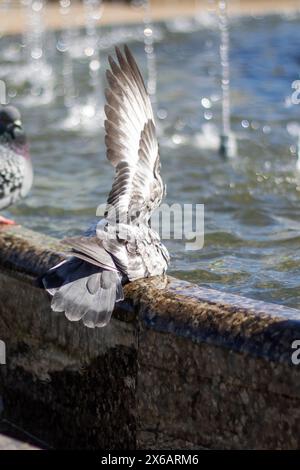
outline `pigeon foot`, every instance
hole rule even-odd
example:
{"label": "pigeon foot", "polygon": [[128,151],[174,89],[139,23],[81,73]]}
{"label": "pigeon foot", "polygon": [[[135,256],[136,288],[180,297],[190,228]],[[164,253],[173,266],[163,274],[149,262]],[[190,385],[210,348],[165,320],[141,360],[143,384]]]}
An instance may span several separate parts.
{"label": "pigeon foot", "polygon": [[0,227],[3,223],[3,225],[16,225],[16,222],[13,220],[6,218],[2,216],[0,216]]}

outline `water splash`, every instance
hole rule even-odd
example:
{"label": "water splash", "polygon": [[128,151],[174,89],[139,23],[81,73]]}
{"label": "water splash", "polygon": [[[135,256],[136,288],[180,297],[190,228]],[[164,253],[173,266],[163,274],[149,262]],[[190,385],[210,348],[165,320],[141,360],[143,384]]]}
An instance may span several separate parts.
{"label": "water splash", "polygon": [[197,147],[202,149],[217,150],[220,146],[220,138],[217,127],[213,123],[207,122],[202,125],[201,133],[196,133],[194,136],[193,140],[193,144]]}
{"label": "water splash", "polygon": [[237,147],[235,137],[231,130],[230,92],[230,72],[229,49],[229,30],[228,23],[227,0],[220,0],[218,4],[219,26],[220,30],[220,50],[221,72],[222,103],[222,132],[220,138],[220,152],[222,156],[228,157],[232,157],[236,155]]}

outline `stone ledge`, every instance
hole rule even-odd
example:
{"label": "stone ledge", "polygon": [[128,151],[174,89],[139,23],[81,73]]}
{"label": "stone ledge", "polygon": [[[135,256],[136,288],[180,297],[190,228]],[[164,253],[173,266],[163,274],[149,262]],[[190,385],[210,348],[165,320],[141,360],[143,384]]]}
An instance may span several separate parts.
{"label": "stone ledge", "polygon": [[0,231],[0,338],[7,344],[7,365],[0,367],[0,393],[4,400],[4,415],[54,447],[82,448],[177,448],[295,448],[300,445],[300,372],[291,362],[291,342],[300,338],[300,311],[207,289],[169,277],[141,280],[125,286],[126,301],[116,308],[108,328],[91,330],[78,323],[68,322],[63,315],[50,312],[48,295],[34,284],[34,279],[64,256],[58,241],[19,227]]}
{"label": "stone ledge", "polygon": [[[142,319],[146,326],[155,330],[188,338],[193,341],[210,343],[271,360],[291,364],[291,345],[294,339],[300,339],[300,310],[246,298],[199,286],[167,276],[140,280],[125,286],[125,301],[117,306],[114,317],[122,321],[132,321],[136,307],[142,312]],[[39,277],[48,269],[63,258],[63,245],[53,238],[19,227],[0,232],[0,266],[2,270],[9,270],[10,274],[32,285],[33,279]]]}

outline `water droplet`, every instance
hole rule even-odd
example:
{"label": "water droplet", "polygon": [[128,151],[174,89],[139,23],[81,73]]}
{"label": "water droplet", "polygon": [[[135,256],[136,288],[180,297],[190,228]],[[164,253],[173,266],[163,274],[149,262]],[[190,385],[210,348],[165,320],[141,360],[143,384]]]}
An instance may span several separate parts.
{"label": "water droplet", "polygon": [[296,137],[299,135],[300,131],[300,127],[298,123],[296,122],[289,122],[286,127],[287,131],[291,136]]}
{"label": "water droplet", "polygon": [[68,49],[66,43],[65,43],[61,40],[60,39],[57,43],[56,47],[59,52],[66,52]]}
{"label": "water droplet", "polygon": [[157,115],[159,119],[163,120],[167,118],[167,114],[168,116],[167,110],[163,109],[160,109],[157,111]]}
{"label": "water droplet", "polygon": [[84,50],[85,55],[88,57],[94,56],[93,55],[95,51],[94,50],[94,48],[90,47],[86,47]]}
{"label": "water droplet", "polygon": [[60,0],[60,4],[62,8],[66,8],[70,7],[71,3],[70,0]]}
{"label": "water droplet", "polygon": [[96,60],[92,60],[89,65],[90,70],[94,72],[95,71],[99,70],[100,68],[100,61],[95,59]]}
{"label": "water droplet", "polygon": [[150,27],[146,27],[144,30],[144,34],[147,38],[148,37],[152,36],[153,32],[151,28]]}
{"label": "water droplet", "polygon": [[271,165],[270,161],[265,161],[264,166],[266,170],[270,170],[271,166]]}
{"label": "water droplet", "polygon": [[210,111],[206,111],[204,114],[204,118],[207,120],[211,120],[213,116],[213,113]]}
{"label": "water droplet", "polygon": [[271,132],[271,127],[269,125],[265,125],[264,127],[263,125],[263,133],[268,134]]}
{"label": "water droplet", "polygon": [[252,121],[251,124],[251,128],[254,130],[258,130],[260,126],[259,122],[255,121]]}
{"label": "water droplet", "polygon": [[146,45],[145,48],[145,52],[148,54],[152,54],[154,51],[153,45],[152,44],[150,45]]}
{"label": "water droplet", "polygon": [[174,144],[179,145],[182,141],[182,139],[180,135],[176,134],[175,133],[172,137],[172,140]]}
{"label": "water droplet", "polygon": [[41,48],[36,48],[31,51],[31,57],[36,60],[40,59],[43,55],[43,52]]}
{"label": "water droplet", "polygon": [[244,128],[248,128],[249,126],[249,121],[247,120],[242,120],[241,122],[241,126]]}
{"label": "water droplet", "polygon": [[32,3],[32,10],[35,12],[39,12],[43,7],[43,3],[40,1],[37,0]]}
{"label": "water droplet", "polygon": [[203,107],[207,109],[211,108],[211,101],[207,98],[202,98],[201,103]]}

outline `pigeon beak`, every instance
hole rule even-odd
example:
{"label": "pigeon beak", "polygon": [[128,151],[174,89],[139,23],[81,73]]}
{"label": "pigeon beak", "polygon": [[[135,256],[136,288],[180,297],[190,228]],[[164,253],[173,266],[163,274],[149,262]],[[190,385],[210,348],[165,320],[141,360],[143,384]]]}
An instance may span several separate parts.
{"label": "pigeon beak", "polygon": [[17,127],[22,128],[22,124],[21,120],[15,120],[14,122],[14,126]]}
{"label": "pigeon beak", "polygon": [[20,142],[20,143],[24,141],[25,143],[25,135],[24,130],[22,124],[22,122],[19,118],[17,121],[16,119],[10,127],[9,131],[11,135],[14,140]]}

